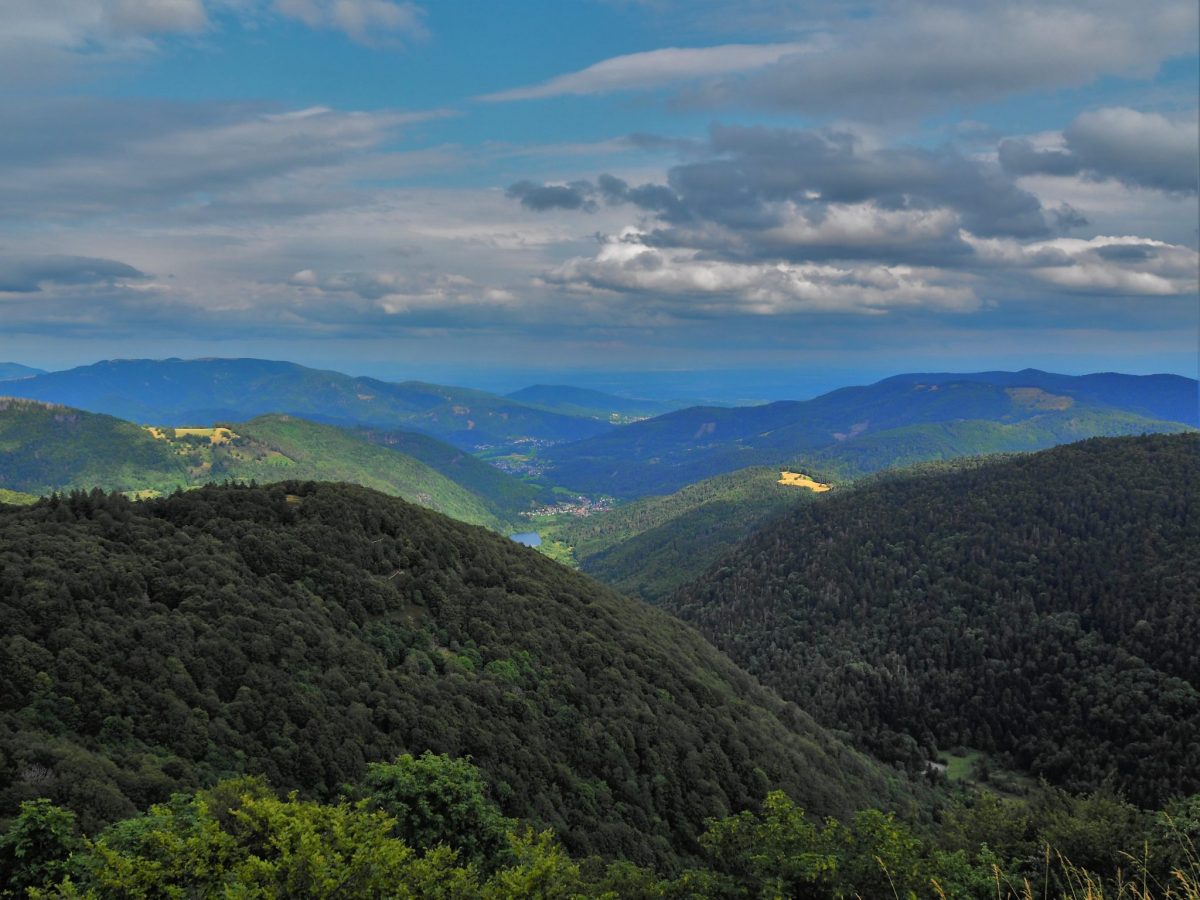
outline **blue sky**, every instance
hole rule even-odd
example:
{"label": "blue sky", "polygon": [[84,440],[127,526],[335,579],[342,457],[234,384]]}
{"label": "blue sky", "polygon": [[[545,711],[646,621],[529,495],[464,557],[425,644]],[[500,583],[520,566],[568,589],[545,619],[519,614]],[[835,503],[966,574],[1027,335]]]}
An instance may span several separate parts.
{"label": "blue sky", "polygon": [[375,375],[486,382],[490,370],[511,381],[551,374],[599,384],[605,371],[778,370],[808,384],[905,370],[1005,368],[1197,372],[1198,15],[1195,2],[788,2],[784,0],[590,0],[410,3],[393,0],[8,0],[0,35],[0,280],[0,358],[53,368],[119,356],[263,355]]}

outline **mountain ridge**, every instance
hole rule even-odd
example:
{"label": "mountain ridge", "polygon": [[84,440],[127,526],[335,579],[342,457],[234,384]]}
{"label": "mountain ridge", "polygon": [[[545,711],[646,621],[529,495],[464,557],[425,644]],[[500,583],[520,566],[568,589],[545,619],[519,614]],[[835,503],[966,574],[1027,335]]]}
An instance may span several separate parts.
{"label": "mountain ridge", "polygon": [[[1007,372],[989,382],[985,373],[974,378],[938,382],[936,376],[901,375],[868,385],[842,388],[807,401],[779,401],[761,406],[729,409],[710,407],[690,408],[626,426],[614,432],[546,449],[542,454],[551,475],[560,483],[584,491],[607,491],[625,497],[669,493],[697,480],[752,465],[811,465],[829,469],[844,476],[863,474],[895,464],[1017,450],[1034,450],[1085,437],[1193,429],[1200,418],[1193,403],[1190,417],[1181,422],[1147,418],[1138,409],[1170,409],[1182,414],[1197,382],[1177,376],[1118,376],[1115,387],[1083,377]],[[1166,401],[1156,400],[1164,382],[1174,386]],[[1066,388],[1082,377],[1084,388]]]}
{"label": "mountain ridge", "polygon": [[489,442],[504,445],[522,440],[563,441],[601,433],[611,427],[608,423],[534,408],[486,392],[413,381],[396,383],[303,366],[286,361],[245,358],[208,358],[195,360],[110,360],[6,383],[6,390],[19,396],[55,402],[140,423],[182,426],[222,420],[243,420],[264,414],[281,412],[339,425],[362,425],[424,432],[468,450]]}
{"label": "mountain ridge", "polygon": [[[148,428],[110,416],[22,398],[0,398],[0,487],[32,494],[93,487],[142,494],[165,493],[225,479],[266,482],[298,477],[358,483],[429,506],[463,520],[500,530],[533,502],[539,491],[479,460],[458,460],[461,452],[428,436],[391,433],[391,442],[372,442],[366,434],[283,414],[269,414],[220,429],[209,427],[188,429]],[[428,463],[396,446],[401,440],[433,463]]]}

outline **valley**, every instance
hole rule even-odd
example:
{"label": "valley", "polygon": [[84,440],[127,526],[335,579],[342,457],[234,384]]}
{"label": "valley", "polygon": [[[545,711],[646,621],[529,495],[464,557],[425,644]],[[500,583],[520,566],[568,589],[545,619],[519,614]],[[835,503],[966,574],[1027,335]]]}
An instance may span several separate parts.
{"label": "valley", "polygon": [[[1199,789],[1200,696],[1190,648],[1200,642],[1193,601],[1200,593],[1200,438],[1192,421],[1167,421],[1161,381],[986,374],[897,378],[797,404],[672,410],[644,419],[602,394],[516,392],[549,413],[600,423],[606,432],[569,441],[507,431],[506,444],[473,448],[335,403],[235,420],[172,416],[151,424],[20,397],[0,400],[0,594],[7,598],[0,655],[0,875],[14,834],[56,811],[108,848],[89,867],[149,865],[150,844],[105,844],[154,803],[150,816],[165,840],[184,839],[198,811],[177,819],[183,803],[260,804],[297,790],[273,816],[347,816],[346,791],[406,818],[414,807],[370,793],[381,774],[464,779],[493,826],[458,822],[442,835],[485,868],[455,869],[467,856],[446,857],[442,874],[485,896],[532,864],[611,896],[743,896],[782,876],[743,857],[746,834],[839,859],[845,882],[812,871],[801,879],[824,895],[878,890],[879,858],[903,867],[915,890],[930,879],[982,900],[999,870],[1049,887],[1089,873],[1112,879],[1114,859],[1143,840],[1165,848],[1153,809],[1187,817]],[[1029,862],[1038,840],[1070,851],[1054,873]],[[1073,838],[1085,822],[1102,822],[1115,844]],[[109,383],[104,406],[129,409],[142,401]],[[516,842],[526,826],[547,829],[536,851]],[[410,845],[431,852],[425,831],[406,833]],[[399,867],[390,879],[427,877]],[[243,391],[243,409],[265,402]]]}
{"label": "valley", "polygon": [[725,0],[0,0],[0,900],[1200,900],[1200,4],[1195,0],[1018,0],[1014,2]]}

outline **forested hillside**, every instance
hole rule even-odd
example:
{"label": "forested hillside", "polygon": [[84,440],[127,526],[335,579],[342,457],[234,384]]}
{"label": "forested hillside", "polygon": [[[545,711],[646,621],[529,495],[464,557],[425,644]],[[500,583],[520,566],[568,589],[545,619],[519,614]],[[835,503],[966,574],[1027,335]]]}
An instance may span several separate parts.
{"label": "forested hillside", "polygon": [[550,490],[522,480],[509,474],[463,450],[429,436],[415,432],[358,428],[356,433],[372,443],[404,454],[418,460],[487,501],[497,515],[508,521],[515,521],[520,513],[529,509],[537,501],[550,501],[554,495]]}
{"label": "forested hillside", "polygon": [[36,495],[74,487],[96,487],[127,491],[174,487],[189,483],[189,462],[138,425],[108,416],[28,400],[0,397],[0,488]]}
{"label": "forested hillside", "polygon": [[1200,436],[1183,435],[1093,440],[947,474],[882,477],[873,484],[805,504],[765,527],[667,603],[750,671],[879,755],[920,767],[935,749],[964,745],[998,755],[1004,763],[1075,790],[1090,789],[1109,779],[1143,805],[1200,789],[1200,616]]}
{"label": "forested hillside", "polygon": [[[603,492],[626,498],[668,493],[707,477],[755,465],[806,465],[850,477],[898,465],[970,455],[1036,450],[1089,437],[1181,432],[1197,424],[1196,381],[1175,376],[1062,376],[1028,370],[1017,373],[986,373],[964,376],[897,376],[872,385],[839,389],[808,401],[784,401],[756,407],[730,409],[698,407],[675,412],[542,452],[550,475],[557,483],[586,492]],[[1190,407],[1179,398],[1191,391]],[[1179,420],[1163,419],[1166,414],[1187,416]]]}
{"label": "forested hillside", "polygon": [[674,617],[619,595],[505,538],[367,489],[343,485],[283,483],[267,487],[216,486],[140,503],[96,491],[0,510],[0,755],[0,817],[13,816],[19,802],[45,796],[76,811],[88,829],[223,776],[248,771],[308,797],[329,798],[373,762],[423,750],[473,757],[493,786],[504,813],[555,827],[571,850],[670,865],[696,852],[704,820],[746,807],[777,786],[818,814],[845,814],[866,806],[911,809],[909,790],[755,682]]}
{"label": "forested hillside", "polygon": [[[0,488],[35,494],[96,487],[140,494],[168,493],[178,488],[228,480],[269,482],[287,478],[341,481],[360,484],[425,505],[464,521],[501,529],[532,503],[539,490],[428,436],[391,432],[384,438],[284,415],[270,415],[220,428],[145,428],[108,416],[12,398],[0,401]],[[429,465],[408,452],[409,448],[432,461]]]}
{"label": "forested hillside", "polygon": [[345,482],[361,485],[414,502],[463,521],[499,529],[512,514],[509,510],[455,482],[432,467],[402,451],[372,444],[355,432],[286,415],[268,415],[235,426],[238,438],[229,444],[210,448],[212,469],[203,474],[205,480],[236,479],[242,481],[274,482],[280,478]]}

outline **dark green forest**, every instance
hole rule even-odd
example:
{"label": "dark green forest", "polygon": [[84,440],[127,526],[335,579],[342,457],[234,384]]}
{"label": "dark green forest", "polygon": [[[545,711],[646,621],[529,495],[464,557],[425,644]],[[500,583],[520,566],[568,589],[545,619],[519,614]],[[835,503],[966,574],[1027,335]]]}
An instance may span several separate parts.
{"label": "dark green forest", "polygon": [[667,603],[752,673],[876,755],[920,771],[939,748],[972,747],[994,755],[1002,764],[1079,792],[1110,784],[1147,807],[1200,789],[1200,478],[1200,436],[1184,435],[1093,440],[952,472],[884,476],[856,490],[831,493],[770,523]]}
{"label": "dark green forest", "polygon": [[371,763],[425,750],[475,758],[505,814],[555,828],[568,850],[672,867],[696,854],[704,820],[746,808],[777,787],[817,814],[843,815],[873,805],[914,814],[914,794],[898,774],[867,760],[762,687],[669,614],[632,601],[501,536],[350,484],[284,483],[268,487],[213,486],[141,503],[98,491],[52,497],[29,507],[0,507],[0,685],[0,817],[14,816],[20,802],[45,797],[74,811],[87,831],[226,776],[249,772],[309,799],[329,799]]}

